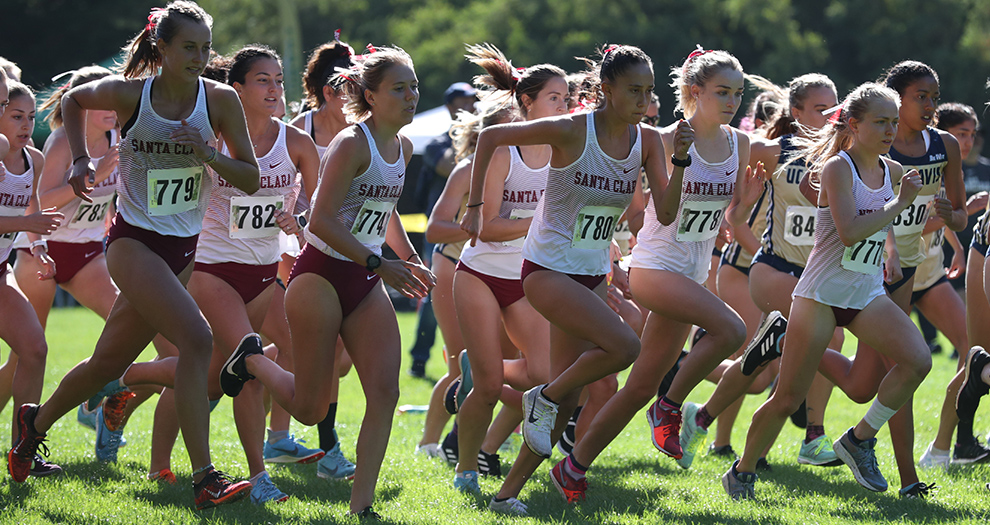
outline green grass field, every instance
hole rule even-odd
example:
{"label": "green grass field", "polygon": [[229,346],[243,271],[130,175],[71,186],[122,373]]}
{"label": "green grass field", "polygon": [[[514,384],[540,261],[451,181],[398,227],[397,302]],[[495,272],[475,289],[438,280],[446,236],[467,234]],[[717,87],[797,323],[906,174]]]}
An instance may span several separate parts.
{"label": "green grass field", "polygon": [[[588,501],[572,507],[565,504],[547,478],[550,463],[543,464],[519,497],[529,506],[531,516],[521,520],[493,514],[486,510],[487,501],[498,489],[500,480],[481,479],[484,498],[462,495],[451,488],[452,470],[443,463],[412,454],[420,437],[424,418],[423,414],[397,414],[378,489],[375,509],[390,523],[688,523],[986,523],[990,515],[989,467],[982,466],[921,473],[922,480],[940,487],[929,501],[901,500],[896,493],[899,483],[886,429],[879,434],[878,458],[892,490],[878,495],[861,488],[845,467],[824,469],[797,465],[796,458],[803,432],[789,423],[769,457],[774,469],[757,483],[757,500],[734,503],[723,492],[719,478],[730,464],[702,454],[687,472],[652,447],[645,417],[636,417],[590,471]],[[49,433],[53,461],[65,467],[65,475],[55,479],[32,479],[17,485],[4,473],[0,488],[0,523],[356,523],[358,519],[347,516],[350,485],[317,479],[315,465],[275,466],[269,470],[275,483],[292,497],[288,502],[259,507],[243,502],[203,512],[193,510],[189,463],[180,439],[173,455],[173,468],[180,479],[177,486],[163,486],[146,480],[153,407],[150,402],[135,413],[125,431],[129,445],[121,450],[117,465],[96,463],[93,447],[95,433],[76,424],[74,415],[65,416]],[[44,398],[48,397],[67,370],[90,353],[103,325],[97,317],[83,308],[54,310],[48,331],[49,357]],[[944,354],[935,356],[933,370],[915,398],[917,458],[934,435],[945,386],[955,370],[952,361]],[[247,477],[246,462],[234,431],[229,401],[225,399],[213,413],[211,442],[215,464],[236,476]],[[358,378],[352,373],[342,380],[337,426],[345,453],[353,460],[354,444],[364,407]],[[833,438],[860,418],[867,407],[854,405],[836,390],[827,414],[826,429]],[[433,383],[406,376],[404,363],[399,404],[426,404]],[[751,416],[766,395],[747,398],[733,434],[733,446],[741,451]],[[414,314],[400,314],[404,350],[410,345],[415,321]],[[426,371],[429,377],[439,377],[444,367],[438,344]],[[315,446],[318,432],[293,422],[292,430]],[[690,395],[690,401],[704,401],[714,387],[706,382]],[[977,432],[990,429],[990,418],[984,412],[976,421]],[[8,436],[11,411],[7,406],[0,429]],[[502,455],[504,464],[514,460],[514,453]],[[846,349],[855,342],[847,337]]]}

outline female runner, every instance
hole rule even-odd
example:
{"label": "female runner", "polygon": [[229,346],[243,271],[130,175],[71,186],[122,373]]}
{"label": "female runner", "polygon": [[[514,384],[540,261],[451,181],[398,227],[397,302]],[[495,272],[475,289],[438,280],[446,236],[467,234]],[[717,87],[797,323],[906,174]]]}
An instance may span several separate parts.
{"label": "female runner", "polygon": [[[599,107],[593,111],[522,123],[507,124],[486,129],[479,138],[468,209],[461,224],[476,242],[481,231],[483,194],[488,169],[497,146],[549,144],[552,152],[546,193],[538,206],[523,248],[523,286],[529,301],[551,324],[550,383],[525,392],[523,432],[526,445],[489,508],[501,512],[524,515],[527,507],[515,497],[560,437],[577,404],[582,387],[629,366],[639,353],[640,343],[636,333],[605,303],[606,277],[611,264],[610,245],[615,224],[630,202],[641,167],[645,166],[658,216],[667,224],[674,220],[680,196],[682,169],[675,167],[668,192],[664,148],[657,130],[638,125],[649,105],[654,85],[652,63],[647,55],[633,46],[613,45],[602,50],[602,60],[592,68],[601,85],[595,98]],[[684,158],[693,136],[689,124],[681,122],[673,142],[680,158]]]}
{"label": "female runner", "polygon": [[686,152],[677,146],[674,126],[661,132],[666,147],[675,151],[670,168],[685,168],[676,222],[664,226],[659,219],[659,207],[647,206],[643,227],[639,233],[630,266],[630,287],[638,303],[650,310],[643,335],[643,349],[624,386],[601,410],[571,454],[552,469],[550,479],[568,502],[583,501],[587,487],[586,470],[640,408],[654,398],[664,373],[674,366],[693,324],[708,331],[682,361],[667,393],[646,411],[657,449],[679,460],[682,456],[679,443],[680,408],[687,394],[723,360],[744,344],[746,329],[741,317],[702,285],[708,277],[712,250],[725,213],[748,213],[763,192],[762,167],[748,170],[749,137],[728,125],[739,106],[744,88],[744,74],[738,61],[725,51],[698,51],[692,52],[683,65],[672,70],[678,105],[694,132],[694,140]]}
{"label": "female runner", "polygon": [[[533,308],[525,297],[520,276],[523,244],[533,216],[546,188],[551,153],[549,145],[498,148],[492,158],[482,198],[492,204],[484,209],[481,241],[464,248],[454,276],[454,299],[470,365],[473,388],[459,408],[459,462],[455,469],[455,487],[463,491],[480,492],[477,480],[479,451],[489,462],[492,452],[480,450],[496,403],[502,396],[506,409],[521,408],[521,398],[514,395],[501,396],[503,383],[520,392],[546,382],[549,374],[549,325]],[[564,71],[554,65],[542,64],[519,70],[496,48],[490,45],[468,46],[468,59],[487,71],[475,81],[495,88],[489,97],[512,97],[523,119],[529,121],[565,114],[567,89]],[[499,318],[514,345],[521,351],[521,359],[503,361],[499,333]]]}
{"label": "female runner", "polygon": [[[833,444],[836,455],[851,468],[858,483],[873,491],[884,491],[888,486],[877,465],[874,450],[878,430],[909,399],[930,368],[931,362],[925,343],[911,321],[883,291],[882,247],[892,238],[889,223],[912,203],[922,187],[919,175],[913,171],[901,177],[900,164],[882,157],[890,148],[897,131],[899,95],[889,88],[870,83],[858,87],[846,98],[834,123],[829,123],[804,155],[811,165],[812,180],[820,180],[819,205],[815,223],[815,243],[806,268],[795,288],[788,331],[776,390],[754,415],[743,455],[722,478],[724,488],[733,499],[754,497],[755,464],[784,422],[806,396],[817,366],[837,326],[846,326],[863,341],[880,350],[895,362],[880,387],[878,396],[864,418]],[[895,200],[890,180],[901,180],[901,188]],[[897,249],[888,242],[888,258]]]}
{"label": "female runner", "polygon": [[[193,2],[178,1],[152,13],[148,25],[130,43],[122,77],[110,77],[72,89],[63,99],[63,118],[73,160],[69,185],[87,202],[96,178],[85,140],[85,110],[114,110],[123,121],[118,209],[107,243],[107,266],[120,292],[92,357],[79,364],[64,378],[47,403],[40,406],[25,403],[18,410],[19,441],[8,455],[8,469],[16,482],[24,481],[35,452],[56,420],[122,373],[158,332],[180,348],[175,377],[176,408],[185,444],[191,458],[196,507],[202,509],[247,497],[251,487],[249,481],[235,483],[211,465],[209,449],[209,408],[207,400],[207,372],[212,343],[210,329],[184,286],[192,271],[196,244],[213,181],[204,163],[233,185],[251,194],[259,188],[259,175],[240,104],[234,89],[199,78],[209,58],[212,18]],[[231,158],[215,151],[216,136],[221,134],[232,154]]]}
{"label": "female runner", "polygon": [[[791,294],[804,269],[813,244],[815,212],[813,205],[801,192],[800,186],[808,167],[798,156],[800,140],[807,140],[809,134],[823,127],[828,119],[821,112],[838,104],[835,86],[827,76],[812,73],[790,80],[787,91],[787,111],[770,124],[767,140],[754,141],[750,165],[761,162],[772,175],[769,180],[768,197],[770,208],[762,241],[751,266],[749,288],[755,304],[768,316],[777,311],[790,315]],[[767,386],[761,378],[766,365],[779,355],[771,351],[763,355],[752,345],[749,352],[726,371],[709,400],[701,407],[686,406],[681,445],[687,450],[697,447],[692,441],[703,439],[709,425],[746,392],[763,391]],[[824,466],[837,460],[824,433],[823,415],[831,385],[817,375],[809,396],[807,433],[799,452],[798,463]],[[829,348],[841,348],[842,329],[838,328]]]}
{"label": "female runner", "polygon": [[[62,221],[63,215],[52,209],[39,211],[39,179],[44,167],[44,158],[41,152],[29,145],[35,118],[35,98],[31,89],[17,81],[9,80],[0,84],[0,101],[4,102],[5,111],[0,116],[0,135],[9,148],[2,161],[4,171],[0,173],[0,288],[0,338],[10,346],[11,352],[5,367],[11,374],[11,392],[16,406],[41,400],[47,351],[44,330],[26,297],[17,287],[7,265],[14,239],[19,231],[27,231],[40,266],[36,278],[51,279],[56,271],[55,264],[49,256],[41,235],[50,234]],[[24,477],[31,475],[40,477],[61,473],[61,468],[46,461],[33,452],[24,461]],[[12,442],[16,445],[21,436],[22,430],[17,423],[19,411],[15,409],[12,430]]]}
{"label": "female runner", "polygon": [[[393,209],[403,188],[405,167],[412,153],[411,141],[397,132],[412,121],[418,99],[418,83],[410,57],[399,48],[372,48],[353,68],[339,75],[346,80],[348,103],[344,111],[357,123],[338,134],[325,156],[306,236],[308,242],[293,268],[286,294],[286,312],[292,334],[294,360],[300,363],[294,376],[260,353],[260,348],[240,345],[224,366],[219,379],[226,394],[236,396],[244,382],[256,377],[269,389],[274,400],[304,424],[314,424],[325,418],[330,401],[330,384],[325,379],[326,371],[334,367],[334,347],[339,334],[350,352],[368,403],[357,446],[359,461],[355,474],[350,505],[352,513],[371,517],[374,489],[387,446],[398,392],[400,358],[399,335],[394,311],[381,280],[411,298],[424,297],[434,285],[434,277],[421,263]],[[380,257],[382,244],[387,241],[401,260],[385,260]]]}

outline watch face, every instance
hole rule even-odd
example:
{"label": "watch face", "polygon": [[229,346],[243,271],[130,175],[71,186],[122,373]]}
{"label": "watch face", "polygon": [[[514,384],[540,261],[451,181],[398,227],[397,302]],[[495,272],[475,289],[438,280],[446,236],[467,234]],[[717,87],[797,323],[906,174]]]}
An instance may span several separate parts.
{"label": "watch face", "polygon": [[366,265],[366,270],[372,271],[378,268],[381,264],[381,260],[379,256],[372,254],[367,258]]}

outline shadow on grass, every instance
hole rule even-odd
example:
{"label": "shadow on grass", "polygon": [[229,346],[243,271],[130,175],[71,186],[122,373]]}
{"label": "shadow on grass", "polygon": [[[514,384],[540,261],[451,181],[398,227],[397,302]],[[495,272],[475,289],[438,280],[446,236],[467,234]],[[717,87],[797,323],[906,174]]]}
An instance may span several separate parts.
{"label": "shadow on grass", "polygon": [[757,499],[759,499],[760,483],[772,483],[789,491],[818,494],[857,503],[831,509],[828,513],[831,517],[845,521],[892,521],[922,523],[939,522],[956,522],[960,520],[972,519],[973,515],[962,510],[949,508],[939,502],[937,491],[928,500],[906,499],[900,497],[895,486],[891,486],[886,493],[876,493],[869,491],[858,484],[846,466],[831,467],[826,470],[839,475],[820,475],[819,471],[823,469],[804,467],[796,465],[774,463],[773,472],[762,475],[757,485]]}

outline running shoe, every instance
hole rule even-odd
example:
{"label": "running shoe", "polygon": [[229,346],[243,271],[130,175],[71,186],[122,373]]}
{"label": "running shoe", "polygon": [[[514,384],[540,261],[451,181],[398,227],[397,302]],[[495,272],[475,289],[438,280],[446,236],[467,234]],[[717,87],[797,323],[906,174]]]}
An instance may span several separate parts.
{"label": "running shoe", "polygon": [[444,406],[446,411],[451,415],[456,415],[459,408],[457,401],[457,394],[461,381],[461,377],[453,379],[444,392]]}
{"label": "running shoe", "polygon": [[900,497],[910,499],[927,499],[927,496],[937,487],[934,483],[929,485],[919,481],[899,490]]}
{"label": "running shoe", "polygon": [[238,395],[246,382],[255,378],[247,371],[246,358],[251,355],[263,353],[263,346],[260,338],[257,334],[251,333],[244,336],[236,348],[224,364],[220,374],[220,384],[224,394],[234,398]]}
{"label": "running shoe", "polygon": [[883,492],[887,490],[888,484],[879,469],[875,453],[876,438],[865,440],[857,446],[851,439],[852,427],[833,444],[834,452],[851,470],[857,482],[865,488],[875,492]]}
{"label": "running shoe", "polygon": [[739,463],[737,459],[730,468],[722,477],[722,484],[725,491],[733,500],[748,499],[753,499],[755,496],[755,483],[758,478],[757,474],[740,472],[737,474],[733,472]]}
{"label": "running shoe", "polygon": [[301,445],[306,441],[301,439],[296,439],[293,434],[288,436],[273,443],[266,440],[263,449],[263,457],[265,463],[292,463],[307,464],[321,459],[326,453],[319,449],[311,449]]}
{"label": "running shoe", "polygon": [[520,516],[524,516],[528,515],[528,510],[527,506],[516,498],[511,497],[504,500],[499,501],[494,498],[489,502],[489,509],[494,512],[507,515]]}
{"label": "running shoe", "polygon": [[408,373],[411,376],[415,378],[425,378],[425,372],[426,362],[421,360],[414,360],[412,363]]}
{"label": "running shoe", "polygon": [[150,472],[147,477],[149,480],[156,481],[173,485],[177,483],[177,479],[173,472],[167,468],[156,472]]}
{"label": "running shoe", "polygon": [[352,480],[357,467],[342,454],[339,442],[319,460],[317,467],[317,476],[323,479],[342,480]]}
{"label": "running shoe", "polygon": [[728,458],[733,460],[738,459],[738,454],[734,450],[730,444],[721,446],[717,446],[713,443],[709,449],[709,454],[717,457]]}
{"label": "running shoe", "polygon": [[767,460],[766,457],[760,457],[757,461],[755,469],[758,472],[766,472],[768,473],[773,471],[772,467]]}
{"label": "running shoe", "polygon": [[356,513],[352,512],[349,514],[356,516],[360,519],[369,519],[378,521],[382,520],[382,516],[373,510],[372,506],[368,506],[359,512]]}
{"label": "running shoe", "polygon": [[456,391],[456,405],[458,409],[463,403],[466,398],[473,388],[473,381],[471,371],[471,367],[468,355],[467,350],[462,350],[459,355],[459,364],[461,372],[461,379],[460,384]]}
{"label": "running shoe", "polygon": [[953,449],[953,453],[951,463],[963,465],[986,462],[990,459],[990,450],[981,444],[975,437],[967,442],[961,443],[956,443]]}
{"label": "running shoe", "polygon": [[946,451],[943,453],[936,453],[932,443],[930,443],[919,460],[918,466],[922,468],[928,469],[940,467],[944,470],[948,469],[950,462],[951,455]]}
{"label": "running shoe", "polygon": [[548,458],[552,455],[553,444],[550,435],[555,422],[558,409],[558,405],[550,401],[542,394],[542,389],[547,385],[538,385],[525,392],[523,396],[523,415],[522,432],[527,445],[533,453],[541,457]]}
{"label": "running shoe", "polygon": [[289,499],[289,496],[276,487],[267,472],[263,472],[253,484],[250,494],[252,504],[261,505],[270,501],[283,502]]}
{"label": "running shoe", "polygon": [[576,427],[577,421],[583,406],[578,406],[569,419],[564,431],[556,445],[557,450],[562,454],[566,456],[572,452],[575,443],[576,435]]}
{"label": "running shoe", "polygon": [[798,457],[798,463],[803,464],[817,466],[837,466],[842,464],[842,460],[838,459],[832,447],[831,442],[826,435],[821,435],[809,442],[802,441]]}
{"label": "running shoe", "polygon": [[990,362],[990,355],[982,347],[974,346],[968,354],[965,365],[964,381],[957,394],[956,403],[956,412],[960,420],[967,421],[972,421],[980,402],[980,398],[990,392],[990,387],[982,379],[982,371]]}
{"label": "running shoe", "polygon": [[44,443],[46,435],[35,430],[33,423],[39,409],[37,404],[24,404],[19,407],[17,414],[17,421],[19,432],[19,437],[8,454],[8,472],[16,483],[24,482],[29,475],[40,448],[44,456],[49,456],[49,450]]}
{"label": "running shoe", "polygon": [[97,418],[96,417],[97,410],[88,410],[87,408],[88,402],[82,402],[77,409],[77,422],[81,425],[95,431]]}
{"label": "running shoe", "polygon": [[491,454],[486,453],[483,451],[479,451],[478,458],[478,471],[480,475],[501,478],[502,476],[500,458],[497,453]]}
{"label": "running shoe", "polygon": [[[86,409],[95,412],[96,408],[102,403],[104,398],[126,389],[126,387],[122,386],[119,379],[114,379],[102,387],[100,391],[99,391],[86,402]],[[95,429],[95,423],[94,425],[94,431]]]}
{"label": "running shoe", "polygon": [[213,469],[198,483],[194,483],[195,507],[200,510],[238,501],[250,495],[253,485],[248,481],[234,482],[232,478],[219,470]]}
{"label": "running shoe", "polygon": [[481,490],[478,481],[478,472],[474,471],[463,471],[465,472],[455,473],[455,477],[453,483],[454,488],[459,491],[467,493],[480,494]]}
{"label": "running shoe", "polygon": [[36,454],[30,471],[30,476],[35,477],[45,477],[62,474],[63,470],[60,466],[52,463],[49,463],[38,454]]}
{"label": "running shoe", "polygon": [[775,310],[770,313],[762,322],[756,335],[744,351],[742,358],[742,373],[747,376],[751,375],[759,368],[769,363],[781,355],[780,341],[785,334],[787,322],[780,312]]}
{"label": "running shoe", "polygon": [[564,467],[564,462],[568,460],[566,457],[554,466],[550,472],[550,478],[554,485],[567,503],[575,503],[585,500],[588,487],[587,478],[577,479],[570,476]]}
{"label": "running shoe", "polygon": [[127,401],[136,395],[127,389],[108,396],[104,402],[97,410],[97,419],[98,425],[95,446],[96,457],[102,462],[116,462],[118,451],[123,433],[123,414]]}
{"label": "running shoe", "polygon": [[683,455],[680,443],[680,430],[682,419],[680,410],[674,409],[669,411],[661,408],[661,401],[657,400],[647,411],[646,415],[651,426],[653,443],[658,450],[675,459],[680,459]]}
{"label": "running shoe", "polygon": [[442,443],[441,448],[444,458],[449,465],[453,467],[456,466],[459,460],[459,445],[457,436],[450,431],[445,437]]}
{"label": "running shoe", "polygon": [[701,450],[705,443],[708,434],[708,430],[697,425],[696,420],[696,416],[701,406],[687,401],[682,407],[683,419],[679,435],[679,442],[682,452],[682,456],[676,460],[677,464],[683,469],[689,469],[697,452]]}
{"label": "running shoe", "polygon": [[442,449],[438,443],[431,443],[424,445],[417,445],[415,449],[415,453],[431,458],[437,458],[444,459],[444,455]]}

